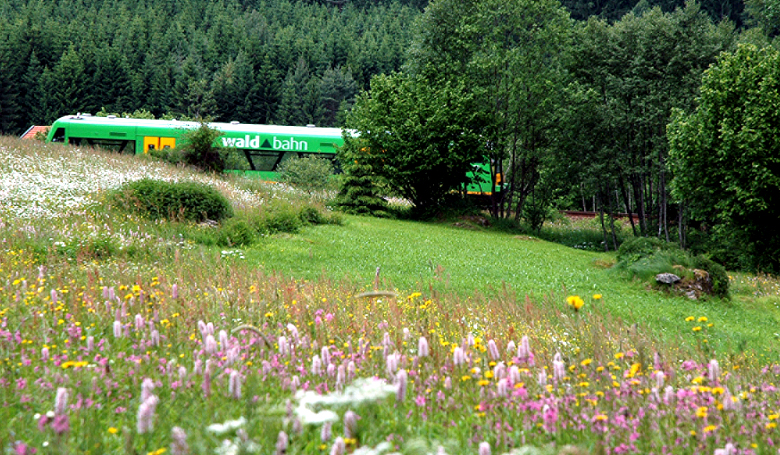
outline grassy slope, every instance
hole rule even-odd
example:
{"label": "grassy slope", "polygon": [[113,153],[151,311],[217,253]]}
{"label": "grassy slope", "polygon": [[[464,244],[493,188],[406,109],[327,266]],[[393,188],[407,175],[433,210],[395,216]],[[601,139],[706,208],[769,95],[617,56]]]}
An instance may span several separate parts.
{"label": "grassy slope", "polygon": [[[604,296],[602,301],[588,303],[602,306],[627,322],[694,343],[707,339],[711,349],[731,351],[777,352],[778,344],[774,334],[780,318],[780,312],[775,305],[760,304],[740,296],[741,287],[732,301],[694,301],[644,289],[642,284],[628,282],[613,271],[596,266],[598,260],[609,261],[613,255],[587,252],[529,238],[494,232],[457,228],[445,225],[353,217],[348,217],[345,225],[310,228],[295,236],[284,235],[266,238],[245,254],[248,261],[256,261],[266,269],[309,279],[325,276],[334,279],[347,277],[372,286],[376,267],[381,267],[381,277],[397,288],[407,291],[432,288],[465,295],[476,291],[489,295],[491,290],[507,285],[516,292],[538,298],[552,294],[554,301],[562,302],[568,294],[577,294],[587,299],[598,292]],[[713,326],[684,320],[688,316],[706,317]],[[703,331],[692,332],[699,325]]]}

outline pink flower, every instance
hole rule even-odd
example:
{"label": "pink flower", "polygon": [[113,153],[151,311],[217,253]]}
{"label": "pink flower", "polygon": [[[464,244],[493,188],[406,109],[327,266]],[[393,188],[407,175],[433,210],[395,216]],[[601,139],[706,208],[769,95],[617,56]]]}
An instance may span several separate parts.
{"label": "pink flower", "polygon": [[235,399],[241,399],[241,392],[242,382],[241,377],[238,371],[232,370],[229,377],[229,394]]}
{"label": "pink flower", "polygon": [[153,431],[153,423],[156,407],[159,402],[158,398],[153,395],[149,397],[139,405],[137,416],[137,433],[142,434]]}
{"label": "pink flower", "polygon": [[481,442],[479,446],[478,453],[480,455],[491,455],[491,448],[489,443],[487,442]]}
{"label": "pink flower", "polygon": [[154,381],[149,378],[145,378],[142,382],[142,387],[140,399],[142,403],[143,402],[150,398],[153,394],[153,390],[155,386]]}
{"label": "pink flower", "polygon": [[206,354],[213,355],[217,353],[218,349],[216,340],[212,334],[209,334],[206,336],[205,349]]}
{"label": "pink flower", "polygon": [[69,431],[69,419],[67,415],[56,415],[52,421],[51,426],[55,433],[59,435],[63,434]]}
{"label": "pink flower", "polygon": [[67,410],[67,405],[69,393],[67,388],[58,388],[56,394],[54,411],[56,415],[62,415],[66,414]]}
{"label": "pink flower", "polygon": [[321,361],[319,356],[316,355],[312,357],[311,373],[315,375],[321,375],[322,371],[321,365]]}
{"label": "pink flower", "polygon": [[466,361],[465,354],[462,348],[456,346],[453,352],[453,361],[455,366],[465,364]]}
{"label": "pink flower", "polygon": [[490,356],[493,361],[497,360],[500,358],[500,354],[497,346],[494,340],[492,340],[492,339],[488,341],[488,351]]}
{"label": "pink flower", "polygon": [[280,431],[278,435],[276,446],[275,445],[277,455],[281,455],[287,452],[289,442],[289,437],[284,431]]}
{"label": "pink flower", "polygon": [[331,357],[329,349],[327,346],[323,346],[321,350],[321,359],[324,365],[328,365],[331,364]]}
{"label": "pink flower", "polygon": [[185,432],[182,428],[178,427],[174,427],[171,432],[171,436],[172,440],[170,448],[172,455],[185,455],[189,453],[189,448],[186,441],[187,436]]}
{"label": "pink flower", "polygon": [[325,422],[321,430],[321,440],[323,443],[328,441],[331,439],[332,435],[332,422]]}
{"label": "pink flower", "polygon": [[407,375],[406,370],[402,369],[398,372],[396,380],[397,384],[397,401],[400,402],[404,401],[405,396],[407,387],[407,383],[408,379]]}
{"label": "pink flower", "polygon": [[708,367],[708,371],[709,375],[708,377],[710,381],[717,381],[720,375],[720,370],[718,361],[714,359],[713,359],[709,362]]}
{"label": "pink flower", "polygon": [[418,356],[421,357],[425,357],[429,356],[429,346],[426,338],[423,336],[424,337],[420,337],[418,344]]}
{"label": "pink flower", "polygon": [[330,455],[344,455],[346,450],[346,447],[344,439],[340,437],[337,437],[330,451]]}
{"label": "pink flower", "polygon": [[357,421],[359,417],[354,411],[349,410],[345,413],[344,420],[344,428],[345,438],[349,439],[357,437]]}

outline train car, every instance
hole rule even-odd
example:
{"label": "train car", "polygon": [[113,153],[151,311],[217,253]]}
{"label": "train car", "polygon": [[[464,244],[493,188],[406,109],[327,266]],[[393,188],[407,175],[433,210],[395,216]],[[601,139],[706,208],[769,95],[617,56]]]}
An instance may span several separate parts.
{"label": "train car", "polygon": [[[342,130],[338,128],[304,127],[272,125],[243,124],[238,122],[222,123],[209,123],[210,127],[223,133],[217,140],[220,146],[232,149],[246,160],[241,169],[262,179],[275,180],[277,176],[276,171],[280,163],[294,157],[319,156],[330,159],[335,159],[338,148],[343,145]],[[200,123],[184,121],[122,118],[114,116],[100,117],[82,114],[61,117],[51,126],[47,141],[98,147],[124,153],[142,154],[156,149],[175,148],[185,132],[199,127]]]}
{"label": "train car", "polygon": [[[343,146],[342,129],[334,128],[247,124],[237,122],[208,124],[223,134],[217,139],[218,145],[231,149],[241,160],[240,170],[265,180],[278,180],[277,168],[281,163],[294,157],[317,156],[335,160],[338,149]],[[156,149],[175,148],[185,132],[198,128],[201,123],[175,120],[122,118],[111,115],[100,117],[82,114],[60,117],[50,128],[47,141],[64,143],[73,145],[98,147],[122,153],[142,154]],[[502,187],[500,170],[487,163],[477,163],[469,176],[472,181],[466,188],[466,193],[472,196],[491,196],[493,189],[493,181],[497,182],[496,188],[500,191]]]}

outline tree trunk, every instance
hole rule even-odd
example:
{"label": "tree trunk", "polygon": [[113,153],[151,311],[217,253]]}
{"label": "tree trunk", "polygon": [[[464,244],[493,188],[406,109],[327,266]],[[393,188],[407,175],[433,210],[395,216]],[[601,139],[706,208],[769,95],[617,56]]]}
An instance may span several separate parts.
{"label": "tree trunk", "polygon": [[632,229],[633,234],[635,237],[638,236],[636,226],[633,219],[631,206],[630,202],[630,195],[626,188],[624,175],[620,174],[619,179],[619,183],[620,189],[625,205]]}
{"label": "tree trunk", "polygon": [[604,221],[604,210],[600,193],[599,189],[599,194],[597,198],[598,203],[599,211],[600,222],[602,230],[603,241],[605,252],[609,252],[609,246],[607,236],[606,227]]}

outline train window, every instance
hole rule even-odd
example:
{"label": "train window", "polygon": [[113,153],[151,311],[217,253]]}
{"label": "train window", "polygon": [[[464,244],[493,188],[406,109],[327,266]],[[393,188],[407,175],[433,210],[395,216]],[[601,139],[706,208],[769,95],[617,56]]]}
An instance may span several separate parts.
{"label": "train window", "polygon": [[98,139],[88,138],[80,138],[72,137],[68,140],[70,144],[80,146],[87,146],[95,148],[98,148],[119,153],[128,153],[135,154],[135,141],[125,140]]}
{"label": "train window", "polygon": [[52,142],[64,142],[65,136],[65,129],[63,128],[58,128],[55,132],[52,139]]}
{"label": "train window", "polygon": [[263,171],[270,171],[275,170],[277,164],[280,160],[280,153],[276,152],[265,151],[253,152],[247,151],[246,155],[249,161],[252,170]]}

